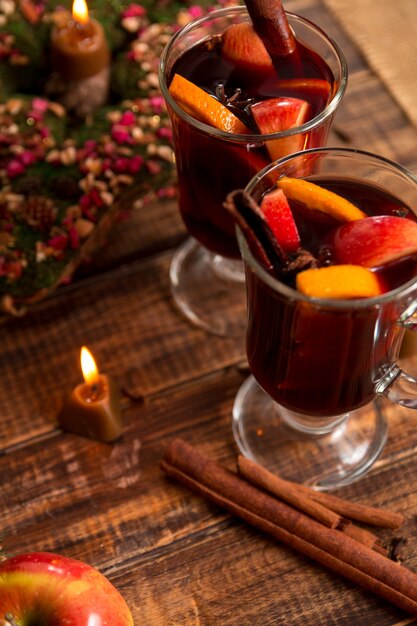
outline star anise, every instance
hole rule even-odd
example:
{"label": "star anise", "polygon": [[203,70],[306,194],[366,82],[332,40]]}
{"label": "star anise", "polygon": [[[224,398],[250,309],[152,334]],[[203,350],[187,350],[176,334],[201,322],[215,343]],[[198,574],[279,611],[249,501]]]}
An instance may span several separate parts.
{"label": "star anise", "polygon": [[291,274],[294,273],[294,275],[301,271],[313,268],[317,268],[321,265],[311,252],[302,248],[301,247],[290,261],[283,269],[283,273]]}
{"label": "star anise", "polygon": [[238,112],[238,116],[242,119],[242,112],[249,117],[248,107],[255,102],[254,98],[242,97],[242,88],[235,88],[229,96],[230,89],[227,92],[223,83],[219,83],[215,89],[215,94],[218,100],[230,110],[234,110]]}

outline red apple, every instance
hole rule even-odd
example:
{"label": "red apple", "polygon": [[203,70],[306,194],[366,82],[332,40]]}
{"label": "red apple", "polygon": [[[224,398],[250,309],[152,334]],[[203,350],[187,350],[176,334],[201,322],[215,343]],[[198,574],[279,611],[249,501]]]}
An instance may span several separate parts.
{"label": "red apple", "polygon": [[124,599],[111,583],[96,569],[78,560],[46,552],[39,552],[14,556],[0,563],[0,625],[11,626],[133,626],[133,620],[129,609]]}
{"label": "red apple", "polygon": [[300,238],[298,232],[290,206],[284,192],[280,189],[275,189],[263,197],[260,207],[266,220],[278,242],[286,253],[293,253],[297,251],[300,246]]}
{"label": "red apple", "polygon": [[347,263],[371,267],[378,267],[403,257],[417,253],[417,223],[407,218],[383,215],[383,216],[368,217],[355,221],[345,223],[336,230],[333,241],[335,259],[340,263]]}
{"label": "red apple", "polygon": [[[298,127],[309,120],[311,112],[311,107],[309,103],[302,99],[287,97],[279,97],[258,102],[251,106],[251,111],[259,130],[262,134],[266,134],[283,131]],[[301,134],[296,134],[291,136],[275,140],[270,140],[265,144],[272,159],[275,160],[283,157],[305,148],[306,135]]]}
{"label": "red apple", "polygon": [[251,24],[248,23],[232,24],[226,29],[222,35],[222,57],[233,62],[237,71],[242,73],[245,77],[261,79],[266,74],[275,72],[271,59],[261,39],[254,30]]}

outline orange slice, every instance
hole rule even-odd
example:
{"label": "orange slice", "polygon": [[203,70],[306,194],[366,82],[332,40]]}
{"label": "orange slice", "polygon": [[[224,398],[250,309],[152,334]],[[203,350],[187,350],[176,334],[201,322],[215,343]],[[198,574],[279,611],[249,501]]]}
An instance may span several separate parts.
{"label": "orange slice", "polygon": [[284,192],[288,199],[300,202],[309,208],[321,211],[340,221],[353,221],[367,217],[365,213],[341,196],[307,180],[287,177],[283,177],[278,180],[277,184]]}
{"label": "orange slice", "polygon": [[296,278],[296,287],[300,292],[309,297],[318,298],[341,299],[350,299],[374,297],[380,295],[383,291],[377,277],[373,272],[368,269],[361,266],[351,265],[336,265],[315,269],[310,269],[300,272]]}
{"label": "orange slice", "polygon": [[190,115],[199,121],[224,131],[237,134],[242,134],[251,133],[250,129],[239,120],[231,111],[212,96],[196,85],[180,75],[175,74],[169,88],[169,92],[178,104]]}

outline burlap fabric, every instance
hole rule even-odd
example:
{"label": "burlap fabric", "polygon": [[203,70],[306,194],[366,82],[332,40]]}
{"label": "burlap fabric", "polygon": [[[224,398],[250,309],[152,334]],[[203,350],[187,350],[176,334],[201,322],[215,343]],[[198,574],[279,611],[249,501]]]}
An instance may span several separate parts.
{"label": "burlap fabric", "polygon": [[417,126],[417,0],[323,0],[325,4],[365,57],[369,65],[379,76],[414,125]]}

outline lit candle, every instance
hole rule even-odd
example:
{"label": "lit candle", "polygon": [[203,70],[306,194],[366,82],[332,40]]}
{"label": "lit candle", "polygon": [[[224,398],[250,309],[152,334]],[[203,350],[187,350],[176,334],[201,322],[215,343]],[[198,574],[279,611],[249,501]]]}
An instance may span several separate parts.
{"label": "lit candle", "polygon": [[114,441],[121,435],[123,426],[121,411],[119,389],[111,379],[105,375],[99,373],[93,357],[87,348],[83,347],[81,351],[81,368],[85,382],[75,387],[64,403],[58,416],[58,421],[61,427],[66,431],[85,436],[104,442]]}
{"label": "lit candle", "polygon": [[85,0],[74,0],[72,8],[72,17],[67,18],[61,23],[56,24],[52,31],[51,52],[53,69],[66,81],[76,81],[88,78],[99,73],[105,68],[109,66],[110,60],[110,54],[102,26],[96,21],[89,17],[88,8]]}

